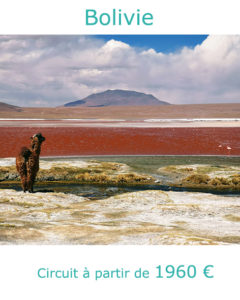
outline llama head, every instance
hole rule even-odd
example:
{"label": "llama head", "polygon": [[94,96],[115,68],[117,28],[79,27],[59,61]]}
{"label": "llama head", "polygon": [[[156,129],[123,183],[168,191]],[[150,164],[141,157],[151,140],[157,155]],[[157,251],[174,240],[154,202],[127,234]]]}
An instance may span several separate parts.
{"label": "llama head", "polygon": [[41,133],[38,133],[36,134],[31,137],[33,147],[35,144],[41,144],[44,140],[45,142],[45,137],[43,137]]}

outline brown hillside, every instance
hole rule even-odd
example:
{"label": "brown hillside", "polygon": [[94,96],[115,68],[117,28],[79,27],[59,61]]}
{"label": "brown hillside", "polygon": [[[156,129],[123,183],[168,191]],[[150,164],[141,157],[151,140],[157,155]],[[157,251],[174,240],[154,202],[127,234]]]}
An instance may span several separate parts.
{"label": "brown hillside", "polygon": [[55,119],[73,119],[77,118],[84,119],[115,119],[138,120],[153,118],[157,119],[178,118],[240,118],[240,103],[230,103],[228,104],[208,104],[186,105],[174,105],[152,106],[133,106],[93,107],[68,107],[46,108],[22,108],[20,109],[16,107],[3,110],[0,105],[0,118],[32,118]]}
{"label": "brown hillside", "polygon": [[9,112],[15,111],[13,112],[17,111],[19,111],[17,112],[21,111],[21,108],[16,106],[12,105],[2,102],[0,102],[0,111],[2,112],[6,112],[11,111]]}

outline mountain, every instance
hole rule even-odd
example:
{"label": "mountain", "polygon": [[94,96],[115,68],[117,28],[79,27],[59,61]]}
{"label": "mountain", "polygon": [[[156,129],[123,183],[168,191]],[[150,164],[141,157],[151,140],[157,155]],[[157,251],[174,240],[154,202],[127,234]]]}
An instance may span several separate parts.
{"label": "mountain", "polygon": [[134,91],[124,90],[106,90],[106,91],[90,95],[83,99],[72,102],[67,103],[63,106],[68,107],[76,106],[93,107],[118,106],[144,106],[149,105],[153,106],[158,105],[170,105],[167,102],[161,101],[152,95],[138,92]]}
{"label": "mountain", "polygon": [[21,108],[16,106],[12,105],[2,102],[0,102],[0,111],[21,111]]}

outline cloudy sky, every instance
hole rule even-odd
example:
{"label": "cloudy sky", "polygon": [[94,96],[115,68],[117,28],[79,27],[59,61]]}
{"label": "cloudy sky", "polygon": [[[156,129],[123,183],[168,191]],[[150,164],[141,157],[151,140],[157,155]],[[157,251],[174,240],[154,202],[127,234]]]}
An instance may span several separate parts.
{"label": "cloudy sky", "polygon": [[99,92],[109,89],[128,89],[152,94],[161,100],[167,101],[173,104],[194,103],[240,102],[240,36],[143,36],[0,36],[0,102],[6,102],[10,104],[24,106],[56,106],[85,97],[92,93]]}

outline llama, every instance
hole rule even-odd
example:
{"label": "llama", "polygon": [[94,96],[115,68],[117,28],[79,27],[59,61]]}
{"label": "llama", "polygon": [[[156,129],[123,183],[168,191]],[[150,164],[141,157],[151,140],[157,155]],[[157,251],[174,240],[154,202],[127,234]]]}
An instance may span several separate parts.
{"label": "llama", "polygon": [[22,188],[24,192],[29,191],[31,194],[33,191],[33,186],[37,173],[39,169],[39,157],[41,149],[41,145],[44,140],[45,142],[45,138],[44,138],[41,133],[38,133],[31,137],[31,143],[30,148],[24,147],[21,148],[21,150],[16,159],[16,166],[17,170],[20,175]]}

